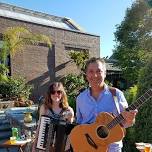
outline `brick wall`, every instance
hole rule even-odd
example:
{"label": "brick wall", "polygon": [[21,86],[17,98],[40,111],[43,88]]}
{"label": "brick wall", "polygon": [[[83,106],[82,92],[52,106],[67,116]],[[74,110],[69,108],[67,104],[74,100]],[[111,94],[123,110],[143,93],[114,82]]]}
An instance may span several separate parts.
{"label": "brick wall", "polygon": [[45,46],[33,46],[35,45],[26,46],[23,51],[19,52],[12,58],[11,59],[11,74],[14,75],[20,75],[26,77],[27,82],[31,83],[34,85],[34,89],[33,93],[34,97],[37,97],[44,93],[50,82],[55,80],[56,79],[60,78],[69,73],[75,72],[77,73],[78,72],[77,68],[75,64],[70,62],[70,60],[65,48],[69,46],[75,48],[85,49],[89,50],[89,55],[90,57],[94,56],[99,57],[100,53],[100,42],[99,37],[94,35],[83,33],[72,31],[65,30],[57,28],[49,27],[30,23],[11,19],[2,17],[0,17],[0,32],[2,33],[9,27],[17,26],[21,26],[25,27],[29,29],[34,33],[44,34],[50,37],[52,41],[53,45],[53,46],[52,50]]}

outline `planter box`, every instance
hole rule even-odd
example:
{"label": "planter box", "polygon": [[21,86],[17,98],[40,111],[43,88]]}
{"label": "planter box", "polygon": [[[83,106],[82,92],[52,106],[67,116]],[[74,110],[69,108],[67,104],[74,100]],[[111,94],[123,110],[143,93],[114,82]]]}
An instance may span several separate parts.
{"label": "planter box", "polygon": [[14,101],[12,100],[8,100],[10,101],[0,101],[0,110],[3,110],[9,108],[14,107]]}

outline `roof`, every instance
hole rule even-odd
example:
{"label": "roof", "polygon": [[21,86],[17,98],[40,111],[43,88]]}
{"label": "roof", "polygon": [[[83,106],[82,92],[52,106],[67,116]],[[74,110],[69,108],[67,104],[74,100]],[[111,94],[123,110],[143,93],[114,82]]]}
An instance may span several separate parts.
{"label": "roof", "polygon": [[0,16],[10,18],[19,20],[34,23],[49,26],[59,28],[75,31],[85,32],[84,31],[78,24],[77,24],[71,19],[70,18],[62,17],[55,16],[44,13],[31,10],[16,6],[0,2]]}
{"label": "roof", "polygon": [[114,60],[110,59],[106,59],[105,62],[106,60],[106,65],[107,71],[111,71],[120,72],[122,71],[119,67],[115,65],[117,61],[113,59]]}

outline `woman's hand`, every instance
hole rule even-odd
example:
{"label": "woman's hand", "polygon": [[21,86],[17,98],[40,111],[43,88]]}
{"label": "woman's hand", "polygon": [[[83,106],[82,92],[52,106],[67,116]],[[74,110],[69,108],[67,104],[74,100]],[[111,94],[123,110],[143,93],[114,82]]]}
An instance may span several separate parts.
{"label": "woman's hand", "polygon": [[73,109],[69,107],[70,108],[66,111],[62,113],[64,114],[61,115],[63,115],[63,119],[64,119],[69,122],[72,123],[74,120],[74,113]]}
{"label": "woman's hand", "polygon": [[71,112],[66,111],[64,115],[63,113],[63,118],[67,121],[71,123],[73,122],[73,116]]}

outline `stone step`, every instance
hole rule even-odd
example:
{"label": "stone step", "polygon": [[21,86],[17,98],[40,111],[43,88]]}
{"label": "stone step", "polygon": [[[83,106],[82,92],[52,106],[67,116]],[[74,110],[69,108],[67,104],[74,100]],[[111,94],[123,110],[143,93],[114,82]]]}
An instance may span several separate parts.
{"label": "stone step", "polygon": [[0,110],[0,114],[3,114],[5,111],[6,110]]}
{"label": "stone step", "polygon": [[5,115],[4,111],[0,111],[0,120],[3,119],[7,118],[6,117],[6,113]]}
{"label": "stone step", "polygon": [[8,148],[8,150],[5,148],[0,148],[0,152],[8,152],[9,149],[9,152],[18,152],[18,148],[14,147],[10,147],[12,148]]}
{"label": "stone step", "polygon": [[0,115],[0,121],[1,121],[6,119],[6,115]]}
{"label": "stone step", "polygon": [[9,124],[10,123],[6,116],[7,115],[3,112],[5,111],[0,111],[0,125],[7,124]]}
{"label": "stone step", "polygon": [[9,131],[1,131],[0,134],[0,142],[2,140],[9,139],[12,134],[11,130]]}
{"label": "stone step", "polygon": [[9,120],[6,118],[4,119],[0,119],[0,126],[6,124],[10,124]]}
{"label": "stone step", "polygon": [[0,115],[5,115],[5,111],[3,110],[1,110],[0,113]]}
{"label": "stone step", "polygon": [[3,131],[11,131],[11,127],[9,123],[5,123],[7,124],[0,125],[0,132]]}
{"label": "stone step", "polygon": [[0,124],[10,123],[9,122],[9,120],[8,120],[4,111],[0,111]]}
{"label": "stone step", "polygon": [[[18,148],[7,148],[9,149],[9,152],[17,152],[18,150]],[[5,148],[0,148],[0,152],[8,152],[8,150]]]}

